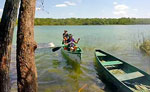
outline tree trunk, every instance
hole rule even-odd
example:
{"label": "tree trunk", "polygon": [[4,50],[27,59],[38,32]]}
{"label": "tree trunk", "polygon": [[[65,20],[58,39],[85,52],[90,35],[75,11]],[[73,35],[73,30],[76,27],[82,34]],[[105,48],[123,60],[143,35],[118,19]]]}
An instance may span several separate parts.
{"label": "tree trunk", "polygon": [[13,33],[16,22],[17,14],[19,5],[19,1],[21,0],[6,0],[4,8],[2,17],[0,25],[0,92],[10,92],[10,86],[9,71],[11,56],[11,51],[12,43]]}
{"label": "tree trunk", "polygon": [[17,37],[17,74],[18,80],[17,78],[18,84],[17,82],[18,88],[18,92],[37,92],[37,73],[35,64],[34,60],[35,56],[35,54],[34,52],[37,47],[36,42],[34,40],[34,22],[35,10],[35,6],[36,0],[21,0],[21,2],[19,14],[18,28]]}

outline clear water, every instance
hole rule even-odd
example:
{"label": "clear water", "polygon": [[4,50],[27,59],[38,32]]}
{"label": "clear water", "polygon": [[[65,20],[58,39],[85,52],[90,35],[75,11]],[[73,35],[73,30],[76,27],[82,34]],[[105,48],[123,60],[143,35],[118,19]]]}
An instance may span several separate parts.
{"label": "clear water", "polygon": [[[36,51],[35,60],[37,68],[38,76],[39,92],[77,92],[81,87],[85,86],[85,87],[82,92],[97,92],[102,91],[102,90],[107,92],[112,90],[107,89],[103,89],[106,87],[104,83],[102,83],[100,79],[97,78],[97,76],[96,72],[94,68],[94,49],[98,48],[103,50],[129,63],[137,67],[150,74],[150,57],[148,56],[144,53],[140,51],[139,46],[143,41],[144,40],[149,39],[150,41],[150,25],[118,25],[108,26],[110,25],[105,26],[101,25],[103,26],[35,26],[35,39],[38,44],[38,47]],[[81,39],[78,45],[79,46],[80,46],[84,53],[82,55],[82,62],[80,65],[76,65],[70,64],[63,58],[60,51],[54,52],[53,53],[49,47],[48,48],[48,43],[53,42],[56,46],[60,46],[61,44],[62,38],[62,34],[64,30],[68,30],[68,33],[71,33],[75,39],[79,38]],[[10,76],[11,74],[12,91],[16,92],[16,78],[15,59],[16,31],[15,31],[13,43],[12,60],[11,67],[11,71]]]}

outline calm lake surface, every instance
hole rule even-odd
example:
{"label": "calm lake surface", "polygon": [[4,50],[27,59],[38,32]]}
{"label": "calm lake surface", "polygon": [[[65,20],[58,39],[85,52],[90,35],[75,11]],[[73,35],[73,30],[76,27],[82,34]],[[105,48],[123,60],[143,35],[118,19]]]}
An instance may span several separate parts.
{"label": "calm lake surface", "polygon": [[[149,39],[150,41],[150,25],[109,25],[105,26],[101,25],[103,26],[35,26],[35,39],[38,44],[38,47],[36,51],[35,60],[37,68],[38,76],[39,92],[77,92],[81,87],[85,86],[83,92],[101,92],[99,91],[103,90],[106,92],[111,92],[111,90],[103,83],[101,81],[98,77],[94,68],[94,49],[98,48],[103,50],[129,63],[137,67],[150,74],[150,57],[148,56],[144,53],[140,51],[139,46],[143,41],[144,40]],[[67,62],[63,57],[60,51],[52,52],[50,48],[48,47],[50,42],[53,42],[56,46],[60,46],[61,44],[62,38],[62,34],[64,30],[68,30],[68,33],[71,33],[76,40],[79,38],[81,39],[78,45],[79,46],[80,46],[84,53],[82,55],[82,63],[79,65],[75,66],[67,63]],[[12,91],[16,92],[16,73],[15,64],[16,66],[15,59],[16,31],[15,31],[13,43],[12,58],[10,78],[11,76],[12,90]]]}

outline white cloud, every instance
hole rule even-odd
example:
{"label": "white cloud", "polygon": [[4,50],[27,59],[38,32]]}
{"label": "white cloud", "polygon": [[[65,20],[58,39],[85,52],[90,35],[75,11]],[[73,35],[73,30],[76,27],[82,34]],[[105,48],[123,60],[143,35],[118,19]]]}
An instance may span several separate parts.
{"label": "white cloud", "polygon": [[137,17],[138,9],[134,8],[132,8],[124,4],[114,4],[113,2],[114,6],[114,11],[112,12],[114,16],[115,14],[115,17]]}
{"label": "white cloud", "polygon": [[120,11],[121,10],[125,10],[129,9],[129,7],[125,5],[121,4],[123,5],[115,5],[114,9],[115,7],[115,10]]}
{"label": "white cloud", "polygon": [[3,9],[0,9],[0,12],[3,12]]}
{"label": "white cloud", "polygon": [[65,3],[55,5],[55,7],[65,7],[72,6],[76,6],[76,3],[67,1],[63,2]]}
{"label": "white cloud", "polygon": [[67,5],[65,4],[58,4],[54,7],[67,7]]}
{"label": "white cloud", "polygon": [[77,3],[69,2],[70,1],[65,1],[64,3],[69,6],[75,6],[76,4]]}
{"label": "white cloud", "polygon": [[36,12],[37,11],[41,10],[41,8],[36,8]]}
{"label": "white cloud", "polygon": [[127,16],[127,12],[125,11],[114,11],[113,14],[116,15],[123,16]]}
{"label": "white cloud", "polygon": [[127,5],[121,4],[116,4],[114,1],[115,5],[114,3],[114,9],[113,14],[118,16],[121,17],[128,17],[128,15],[129,7]]}
{"label": "white cloud", "polygon": [[113,2],[114,6],[115,5],[119,4],[117,2]]}

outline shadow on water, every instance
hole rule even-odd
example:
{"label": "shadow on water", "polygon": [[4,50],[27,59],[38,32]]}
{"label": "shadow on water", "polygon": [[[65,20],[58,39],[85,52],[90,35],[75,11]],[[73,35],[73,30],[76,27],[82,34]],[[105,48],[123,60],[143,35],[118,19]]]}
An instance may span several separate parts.
{"label": "shadow on water", "polygon": [[100,74],[103,72],[100,68],[96,62],[96,59],[94,59],[94,67],[96,71],[97,77],[97,78],[103,82],[105,84],[104,89],[106,92],[120,92],[118,91],[116,86],[109,82],[107,82],[109,81],[104,78],[106,77],[102,75],[104,74]]}

